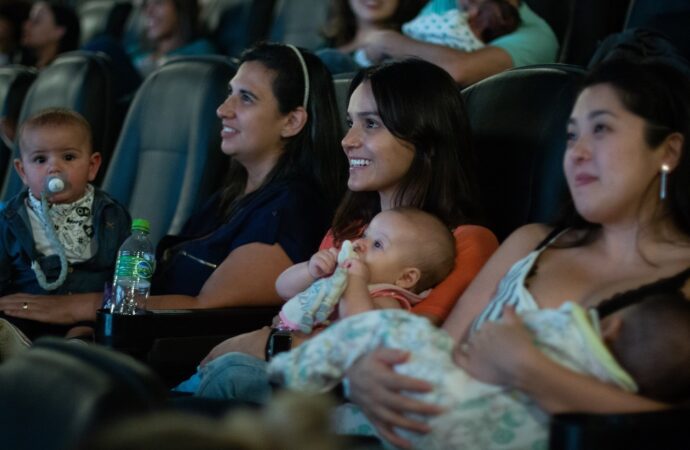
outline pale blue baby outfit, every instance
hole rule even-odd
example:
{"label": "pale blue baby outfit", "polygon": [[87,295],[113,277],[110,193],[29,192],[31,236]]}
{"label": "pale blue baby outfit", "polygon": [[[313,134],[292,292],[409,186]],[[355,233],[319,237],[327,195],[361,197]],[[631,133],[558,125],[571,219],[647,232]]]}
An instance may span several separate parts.
{"label": "pale blue baby outfit", "polygon": [[[276,356],[269,365],[269,376],[290,388],[313,392],[326,391],[342,380],[345,372],[359,357],[379,347],[400,348],[411,352],[410,360],[396,367],[397,372],[426,380],[436,387],[432,392],[412,395],[422,400],[443,406],[447,412],[435,417],[415,417],[428,422],[432,429],[431,433],[422,435],[399,429],[399,434],[412,442],[415,449],[528,449],[547,448],[548,415],[528,398],[515,390],[483,383],[470,377],[454,363],[452,355],[454,342],[446,332],[437,328],[424,318],[399,310],[379,310],[352,316],[337,323],[296,349]],[[558,309],[540,309],[524,285],[524,280],[545,245],[514,264],[501,283],[495,297],[475,324],[475,329],[485,321],[498,319],[503,304],[513,304],[522,316],[526,326],[534,335],[537,346],[548,356],[572,370],[591,375],[629,391],[637,390],[634,381],[617,363],[603,344],[597,329],[598,320],[591,321],[580,306],[568,302]],[[337,409],[334,419],[335,429],[344,434],[377,434],[358,406],[347,404]],[[487,311],[499,311],[491,315]]]}

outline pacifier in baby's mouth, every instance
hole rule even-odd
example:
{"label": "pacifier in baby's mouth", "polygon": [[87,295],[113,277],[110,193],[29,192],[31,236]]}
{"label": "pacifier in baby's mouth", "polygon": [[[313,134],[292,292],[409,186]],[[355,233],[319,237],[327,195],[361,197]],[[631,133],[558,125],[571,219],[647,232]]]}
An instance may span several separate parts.
{"label": "pacifier in baby's mouth", "polygon": [[53,174],[55,175],[50,175],[45,179],[43,192],[48,196],[54,195],[63,191],[68,187],[68,183],[66,177],[62,174]]}

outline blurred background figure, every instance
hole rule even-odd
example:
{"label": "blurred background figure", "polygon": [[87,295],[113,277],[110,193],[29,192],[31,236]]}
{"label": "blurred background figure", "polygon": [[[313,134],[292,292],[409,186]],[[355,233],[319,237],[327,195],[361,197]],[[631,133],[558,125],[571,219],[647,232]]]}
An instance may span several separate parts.
{"label": "blurred background figure", "polygon": [[51,63],[59,54],[77,49],[80,42],[80,29],[78,16],[73,8],[51,0],[52,1],[40,1],[33,4],[28,18],[24,23],[21,44],[29,50],[34,66],[41,69]]}
{"label": "blurred background figure", "polygon": [[146,0],[143,7],[142,36],[139,48],[129,52],[134,64],[141,74],[145,76],[161,65],[171,56],[207,54],[217,53],[217,50],[213,44],[202,36],[198,18],[199,12],[199,6],[196,0]]}
{"label": "blurred background figure", "polygon": [[31,6],[31,4],[22,0],[12,0],[0,3],[0,66],[16,63],[20,64],[25,62],[26,56],[20,45],[22,34],[22,24],[28,19]]}
{"label": "blurred background figure", "polygon": [[361,48],[371,33],[382,30],[391,30],[400,31],[403,23],[410,21],[417,15],[426,2],[425,0],[383,0],[376,2],[364,0],[331,0],[331,16],[322,33],[329,43],[330,48],[320,50],[316,53],[324,62],[332,73],[354,72],[361,67],[351,58],[357,50]]}

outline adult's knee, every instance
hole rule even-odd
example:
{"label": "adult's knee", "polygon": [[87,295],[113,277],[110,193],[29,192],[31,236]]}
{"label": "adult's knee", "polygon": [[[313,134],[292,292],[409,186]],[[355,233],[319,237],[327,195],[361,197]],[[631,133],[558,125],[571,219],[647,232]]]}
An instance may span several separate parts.
{"label": "adult's knee", "polygon": [[272,391],[268,378],[266,369],[267,362],[243,353],[228,353],[210,362],[202,368],[202,380],[196,395],[204,397],[227,399],[237,399],[250,402],[261,403],[267,403]]}

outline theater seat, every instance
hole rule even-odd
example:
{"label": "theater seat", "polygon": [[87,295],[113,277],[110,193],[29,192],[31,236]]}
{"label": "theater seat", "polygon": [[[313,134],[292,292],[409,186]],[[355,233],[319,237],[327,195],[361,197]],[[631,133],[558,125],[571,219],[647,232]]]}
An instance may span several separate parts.
{"label": "theater seat", "polygon": [[570,21],[562,42],[559,57],[559,62],[586,66],[600,42],[613,33],[617,33],[622,30],[629,0],[610,0],[606,1],[596,0],[575,0],[572,5]]}
{"label": "theater seat", "polygon": [[[31,86],[23,102],[19,119],[20,123],[33,114],[48,107],[61,107],[74,110],[82,114],[92,126],[94,148],[102,153],[103,161],[96,183],[99,183],[108,164],[121,122],[121,118],[116,104],[110,62],[106,56],[87,51],[76,51],[60,55],[55,61],[41,71]],[[22,181],[10,166],[9,171],[4,184],[1,197],[5,200],[14,195],[22,189]]]}
{"label": "theater seat", "polygon": [[139,89],[130,107],[102,187],[116,199],[128,208],[132,216],[146,218],[151,222],[151,239],[155,244],[164,234],[177,234],[189,215],[219,186],[219,181],[227,165],[227,159],[220,150],[220,122],[215,111],[227,95],[227,86],[236,69],[226,58],[215,56],[198,56],[173,59],[148,77]]}
{"label": "theater seat", "polygon": [[670,15],[678,13],[690,11],[690,1],[686,0],[665,0],[661,1],[655,0],[631,0],[629,5],[628,12],[625,22],[625,29],[643,26],[656,17],[662,15]]}
{"label": "theater seat", "polygon": [[477,158],[481,198],[487,217],[489,226],[501,241],[515,229],[527,223],[548,221],[560,207],[562,193],[565,187],[562,165],[566,142],[566,125],[584,70],[578,67],[558,64],[518,68],[498,74],[472,85],[462,91],[467,107]]}
{"label": "theater seat", "polygon": [[354,77],[355,73],[342,73],[333,76],[334,80],[333,80],[337,103],[338,103],[338,110],[343,126],[343,130],[348,130],[347,121],[348,93],[351,82]]}
{"label": "theater seat", "polygon": [[16,450],[72,450],[82,438],[113,420],[134,414],[150,412],[162,406],[166,396],[166,392],[159,380],[147,367],[127,356],[93,344],[54,338],[37,340],[33,348],[10,359],[0,366],[0,433],[2,437],[2,448]]}
{"label": "theater seat", "polygon": [[[3,127],[15,128],[18,124],[21,107],[24,99],[32,83],[36,77],[37,71],[31,68],[19,65],[12,65],[10,66],[0,67],[0,118],[4,123]],[[12,157],[14,144],[11,137],[6,135],[2,129],[2,138],[0,141],[0,183],[6,175],[5,170],[12,170],[10,163]]]}
{"label": "theater seat", "polygon": [[556,36],[560,45],[564,43],[564,38],[567,32],[575,2],[575,0],[562,0],[558,1],[548,0],[525,0],[530,8],[547,22]]}
{"label": "theater seat", "polygon": [[273,15],[273,19],[270,32],[270,40],[291,44],[313,50],[323,47],[325,42],[320,32],[327,19],[329,8],[329,2],[322,0],[276,0]]}
{"label": "theater seat", "polygon": [[690,446],[690,430],[687,425],[690,421],[690,408],[648,412],[617,414],[583,414],[579,413],[557,414],[553,416],[550,427],[549,450],[649,450],[653,449],[674,450],[687,450]]}
{"label": "theater seat", "polygon": [[96,36],[105,34],[119,40],[122,36],[123,31],[129,15],[132,9],[132,5],[129,1],[111,0],[90,0],[80,4],[77,10],[80,23],[80,36],[82,44],[88,42]]}
{"label": "theater seat", "polygon": [[202,11],[202,21],[211,38],[223,54],[234,56],[239,56],[243,50],[256,42],[266,38],[272,16],[273,0],[209,0],[205,5]]}

